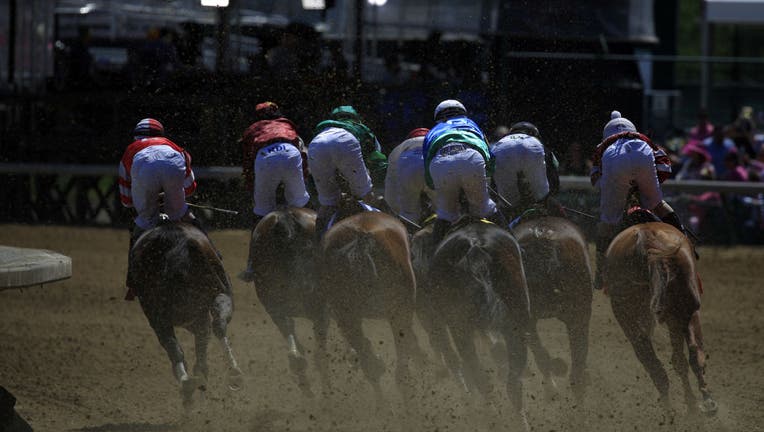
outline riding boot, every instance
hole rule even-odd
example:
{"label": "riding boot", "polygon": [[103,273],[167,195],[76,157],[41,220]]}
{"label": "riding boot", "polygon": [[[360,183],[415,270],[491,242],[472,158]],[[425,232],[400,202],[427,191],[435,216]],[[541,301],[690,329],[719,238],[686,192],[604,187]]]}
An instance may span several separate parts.
{"label": "riding boot", "polygon": [[485,219],[495,224],[501,228],[506,230],[509,228],[509,224],[504,216],[502,212],[497,209],[494,213]]}
{"label": "riding boot", "polygon": [[594,288],[600,291],[603,287],[603,276],[605,260],[605,254],[610,243],[612,239],[612,237],[608,235],[598,235],[596,241],[596,268]]}
{"label": "riding boot", "polygon": [[568,217],[564,208],[560,202],[551,196],[547,196],[547,197],[544,201],[544,206],[547,212],[550,216],[554,216],[566,218]]}
{"label": "riding boot", "polygon": [[677,212],[672,212],[661,218],[661,221],[668,224],[673,226],[683,233],[688,239],[690,244],[692,247],[696,260],[699,259],[699,255],[697,251],[693,240],[688,233],[687,229],[684,226],[676,213]]}
{"label": "riding boot", "polygon": [[452,224],[448,221],[443,219],[437,218],[433,224],[432,237],[432,244],[437,247],[443,239],[448,231]]}
{"label": "riding boot", "polygon": [[133,268],[133,248],[139,237],[146,231],[148,231],[136,225],[131,230],[130,234],[128,258],[126,280],[126,286],[128,290],[125,296],[125,300],[132,301],[138,294],[134,281]]}
{"label": "riding boot", "polygon": [[325,232],[328,228],[329,223],[337,210],[337,206],[322,206],[318,209],[315,226],[314,241],[317,246],[320,242]]}
{"label": "riding boot", "polygon": [[253,222],[251,231],[250,236],[250,242],[247,261],[246,265],[246,269],[240,274],[240,279],[246,282],[250,282],[254,281],[254,271],[253,267],[254,261],[254,255],[252,247],[252,240],[256,228],[259,223],[264,217],[259,215],[255,214],[253,218]]}

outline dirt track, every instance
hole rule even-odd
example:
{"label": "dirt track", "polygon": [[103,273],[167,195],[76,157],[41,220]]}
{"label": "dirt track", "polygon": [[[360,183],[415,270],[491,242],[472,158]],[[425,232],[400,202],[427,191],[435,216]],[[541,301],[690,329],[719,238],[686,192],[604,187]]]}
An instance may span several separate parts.
{"label": "dirt track", "polygon": [[[232,394],[223,384],[221,374],[224,363],[217,343],[210,343],[210,384],[206,399],[185,420],[167,357],[150,329],[138,303],[122,301],[128,232],[119,230],[0,225],[0,245],[54,249],[73,257],[73,276],[70,280],[24,290],[0,292],[0,382],[18,398],[17,410],[38,431],[108,431],[127,432],[181,430],[258,431],[345,431],[496,430],[497,425],[507,425],[507,416],[486,407],[482,401],[466,399],[450,379],[439,379],[428,369],[415,366],[417,399],[406,402],[407,415],[389,373],[382,380],[393,409],[376,409],[371,387],[362,378],[361,373],[341,358],[346,350],[335,328],[329,344],[338,357],[332,366],[337,392],[310,400],[302,396],[288,371],[285,346],[277,330],[262,309],[252,287],[235,279],[236,310],[229,334],[246,377],[244,390]],[[532,430],[542,431],[561,430],[644,431],[659,430],[764,431],[764,293],[762,287],[764,248],[702,248],[700,267],[704,282],[703,326],[710,358],[707,377],[721,410],[715,418],[686,419],[676,374],[669,372],[677,415],[671,420],[657,407],[657,394],[614,320],[605,296],[596,292],[591,330],[590,369],[592,377],[589,401],[583,406],[574,406],[565,378],[559,378],[560,394],[555,400],[546,399],[531,361],[526,379],[525,398]],[[225,266],[232,277],[240,271],[246,258],[247,232],[224,231],[211,234],[225,258]],[[567,344],[562,325],[553,321],[541,324],[542,337],[550,351],[567,359]],[[374,320],[366,324],[377,351],[392,364],[392,337],[387,327]],[[656,334],[658,354],[668,366],[668,336],[662,328]],[[192,337],[180,330],[187,357],[193,358]],[[309,347],[307,322],[299,320],[299,331]]]}

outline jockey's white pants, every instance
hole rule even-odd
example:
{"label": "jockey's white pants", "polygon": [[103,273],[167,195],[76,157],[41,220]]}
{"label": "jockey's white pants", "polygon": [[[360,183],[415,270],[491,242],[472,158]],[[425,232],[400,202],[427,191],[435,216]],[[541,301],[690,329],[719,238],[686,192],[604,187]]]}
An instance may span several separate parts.
{"label": "jockey's white pants", "polygon": [[364,162],[360,142],[349,132],[340,128],[328,128],[317,135],[311,142],[308,148],[309,168],[315,181],[320,204],[324,206],[333,206],[339,203],[341,191],[335,173],[339,172],[349,185],[350,191],[356,198],[361,198],[372,191],[372,182]]}
{"label": "jockey's white pants", "polygon": [[496,159],[495,171],[493,177],[499,193],[513,203],[519,202],[521,198],[521,177],[523,185],[522,189],[527,188],[533,200],[538,202],[549,194],[549,186],[546,169],[544,145],[534,137],[523,134],[513,134],[505,137],[492,146],[492,151]]}
{"label": "jockey's white pants", "polygon": [[420,219],[421,209],[420,194],[425,193],[431,201],[435,198],[433,191],[426,185],[424,165],[424,159],[422,151],[423,136],[406,140],[394,149],[388,158],[388,165],[385,183],[385,200],[395,212],[413,221]]}
{"label": "jockey's white pants", "polygon": [[632,184],[638,187],[640,199],[640,204],[644,209],[652,210],[662,201],[663,197],[656,171],[654,152],[648,144],[640,140],[632,140],[622,139],[608,146],[602,156],[602,175],[596,186],[600,189],[601,197],[600,203],[601,221],[610,224],[617,224],[621,222],[627,201],[627,196]]}
{"label": "jockey's white pants", "polygon": [[433,181],[435,197],[435,205],[437,217],[454,223],[460,216],[460,193],[463,189],[468,204],[470,215],[482,218],[492,215],[496,210],[496,206],[489,195],[486,174],[486,164],[484,158],[479,152],[460,143],[451,143],[442,147],[432,159],[430,163],[430,173]]}
{"label": "jockey's white pants", "polygon": [[159,194],[164,191],[164,211],[172,221],[177,221],[187,212],[188,208],[185,199],[184,183],[186,179],[186,166],[184,156],[180,153],[166,146],[153,146],[137,153],[134,157],[131,169],[131,186],[133,205],[138,215],[135,220],[136,225],[143,229],[150,229],[157,225],[159,217]]}
{"label": "jockey's white pants", "polygon": [[253,211],[255,215],[264,216],[276,209],[276,194],[279,184],[284,183],[284,195],[288,206],[301,207],[306,205],[310,198],[307,192],[303,176],[302,163],[302,158],[299,150],[290,143],[275,143],[267,146],[258,151],[254,164],[255,181],[254,188],[254,206]]}

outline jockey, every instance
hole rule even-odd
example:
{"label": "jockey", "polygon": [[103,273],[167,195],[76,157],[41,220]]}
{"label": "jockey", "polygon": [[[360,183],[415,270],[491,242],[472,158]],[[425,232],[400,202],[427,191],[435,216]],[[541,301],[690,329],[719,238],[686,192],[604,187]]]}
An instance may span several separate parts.
{"label": "jockey", "polygon": [[423,217],[422,194],[424,194],[432,201],[434,193],[425,182],[422,146],[429,129],[425,128],[416,128],[409,133],[404,141],[393,149],[388,159],[389,164],[385,181],[385,200],[395,212],[411,221],[419,222]]}
{"label": "jockey", "polygon": [[[158,120],[147,118],[139,121],[134,130],[134,142],[129,145],[123,155],[119,167],[119,179],[120,199],[123,206],[134,209],[136,214],[130,240],[130,251],[139,236],[159,223],[160,201],[163,201],[164,212],[171,221],[182,221],[190,223],[206,233],[187,205],[186,198],[194,193],[197,186],[191,166],[191,157],[188,152],[164,136],[164,127]],[[130,281],[130,259],[128,259],[128,280],[127,285],[129,289],[126,299],[131,300],[134,295]]]}
{"label": "jockey", "polygon": [[600,222],[597,227],[597,275],[595,287],[601,290],[601,269],[605,253],[611,241],[617,233],[618,226],[621,222],[630,190],[635,185],[638,189],[641,208],[650,210],[664,222],[674,226],[686,235],[686,231],[679,218],[672,208],[664,201],[660,184],[668,178],[671,172],[671,162],[663,149],[656,145],[646,136],[637,132],[634,125],[617,111],[612,111],[610,120],[605,126],[603,132],[603,140],[597,147],[593,156],[593,166],[590,174],[592,185],[600,190]]}
{"label": "jockey", "polygon": [[264,102],[256,105],[255,112],[256,121],[246,129],[240,140],[243,152],[243,174],[247,187],[254,192],[254,219],[253,226],[257,226],[258,221],[276,208],[276,192],[280,184],[284,184],[284,194],[288,205],[294,207],[304,207],[310,199],[305,184],[304,145],[296,130],[296,126],[281,114],[278,105],[272,102]]}
{"label": "jockey", "polygon": [[496,167],[493,179],[497,187],[498,192],[515,206],[512,210],[518,215],[535,203],[542,203],[551,214],[564,215],[562,208],[551,196],[559,190],[559,177],[558,170],[559,164],[553,152],[541,143],[538,128],[529,122],[518,122],[511,126],[508,135],[502,138],[490,147],[496,159]]}
{"label": "jockey", "polygon": [[347,182],[353,196],[373,206],[380,206],[383,198],[374,196],[372,178],[381,181],[387,166],[387,159],[381,152],[381,147],[376,137],[368,127],[363,124],[357,111],[351,106],[339,106],[332,111],[329,119],[319,123],[316,128],[316,135],[308,146],[308,155],[310,171],[315,181],[320,206],[316,222],[316,233],[318,238],[322,235],[332,216],[336,211],[342,194],[337,179],[338,172]]}
{"label": "jockey", "polygon": [[423,145],[423,152],[426,184],[434,190],[434,201],[437,217],[433,229],[433,239],[435,244],[439,243],[452,223],[456,222],[460,216],[460,196],[462,192],[469,205],[469,213],[474,216],[489,219],[503,228],[507,227],[506,221],[489,195],[487,177],[492,173],[494,166],[494,157],[490,150],[482,130],[466,116],[467,112],[463,104],[456,100],[444,100],[435,108],[434,117],[436,124],[425,137]]}

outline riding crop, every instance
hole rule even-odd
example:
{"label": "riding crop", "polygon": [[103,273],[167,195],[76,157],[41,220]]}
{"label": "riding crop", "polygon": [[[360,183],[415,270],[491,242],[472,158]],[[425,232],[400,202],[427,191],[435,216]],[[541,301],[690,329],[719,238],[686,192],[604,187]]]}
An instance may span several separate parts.
{"label": "riding crop", "polygon": [[196,204],[188,203],[187,204],[188,206],[200,209],[215,211],[230,214],[237,215],[240,213],[237,211],[231,210],[213,207],[211,206],[205,206]]}

